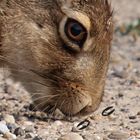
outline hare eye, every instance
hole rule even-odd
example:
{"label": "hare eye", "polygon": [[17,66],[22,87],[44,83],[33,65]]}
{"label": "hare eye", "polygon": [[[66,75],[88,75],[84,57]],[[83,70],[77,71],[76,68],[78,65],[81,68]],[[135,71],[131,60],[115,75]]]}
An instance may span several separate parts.
{"label": "hare eye", "polygon": [[68,19],[66,24],[65,27],[65,32],[67,36],[70,40],[75,41],[73,42],[79,45],[82,45],[85,41],[87,36],[87,32],[85,28],[83,27],[84,26],[75,20],[73,19]]}

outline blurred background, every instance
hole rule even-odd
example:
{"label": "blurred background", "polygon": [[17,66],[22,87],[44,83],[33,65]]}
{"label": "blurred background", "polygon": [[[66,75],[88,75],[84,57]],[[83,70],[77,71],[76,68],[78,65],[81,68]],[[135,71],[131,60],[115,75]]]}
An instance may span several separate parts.
{"label": "blurred background", "polygon": [[110,0],[113,6],[115,13],[115,17],[118,23],[119,24],[129,22],[137,19],[140,18],[140,1],[138,0]]}

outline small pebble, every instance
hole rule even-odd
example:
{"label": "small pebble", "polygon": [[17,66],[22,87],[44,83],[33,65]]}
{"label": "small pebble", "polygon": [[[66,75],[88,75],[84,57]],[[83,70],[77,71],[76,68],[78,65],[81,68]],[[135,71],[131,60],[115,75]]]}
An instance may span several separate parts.
{"label": "small pebble", "polygon": [[121,93],[119,93],[118,96],[120,98],[122,98],[124,95]]}
{"label": "small pebble", "polygon": [[102,140],[101,136],[97,135],[94,135],[92,138],[92,140]]}
{"label": "small pebble", "polygon": [[138,112],[137,115],[140,115],[140,112]]}
{"label": "small pebble", "polygon": [[5,134],[5,133],[9,132],[9,130],[7,126],[5,126],[7,125],[2,122],[0,122],[0,132],[1,134]]}
{"label": "small pebble", "polygon": [[79,134],[75,133],[71,133],[67,134],[59,138],[58,140],[83,140],[83,139]]}
{"label": "small pebble", "polygon": [[116,77],[121,78],[125,78],[127,76],[125,72],[124,71],[123,67],[119,68],[121,69],[115,69],[112,73],[113,76]]}
{"label": "small pebble", "polygon": [[83,136],[84,140],[106,140],[104,139],[103,138],[103,137],[96,134],[94,135],[87,135]]}
{"label": "small pebble", "polygon": [[[134,129],[140,131],[140,123],[136,123],[138,124],[135,124]],[[140,136],[140,133],[139,134]]]}
{"label": "small pebble", "polygon": [[25,132],[22,128],[19,127],[15,129],[14,134],[17,136],[22,136],[26,133]]}
{"label": "small pebble", "polygon": [[130,112],[129,111],[129,109],[123,108],[121,108],[120,111],[126,113]]}
{"label": "small pebble", "polygon": [[136,116],[129,116],[129,119],[133,120],[136,119]]}
{"label": "small pebble", "polygon": [[118,118],[119,117],[113,114],[112,113],[109,117],[108,115],[108,119],[111,121],[116,121]]}
{"label": "small pebble", "polygon": [[137,120],[134,120],[130,121],[130,123],[137,124],[139,122]]}
{"label": "small pebble", "polygon": [[56,109],[53,113],[53,117],[51,118],[53,118],[56,119],[54,118],[61,120],[65,118],[65,115],[58,109]]}
{"label": "small pebble", "polygon": [[22,123],[22,125],[28,127],[29,126],[33,126],[35,124],[33,122],[29,121],[27,121],[23,120]]}
{"label": "small pebble", "polygon": [[80,129],[76,126],[80,123],[78,122],[76,122],[72,128],[72,130],[70,131],[75,132],[80,132],[82,130],[78,130]]}
{"label": "small pebble", "polygon": [[140,57],[137,57],[136,60],[139,61],[140,61]]}
{"label": "small pebble", "polygon": [[34,130],[34,126],[28,126],[25,128],[25,132],[34,132],[35,128]]}
{"label": "small pebble", "polygon": [[15,120],[14,116],[10,115],[6,115],[5,114],[4,119],[7,124],[15,124]]}
{"label": "small pebble", "polygon": [[57,126],[60,126],[64,124],[60,121],[55,121],[55,123],[53,123]]}
{"label": "small pebble", "polygon": [[36,136],[32,133],[27,133],[25,137],[25,139],[35,138],[33,137]]}
{"label": "small pebble", "polygon": [[91,119],[95,121],[102,121],[103,120],[103,116],[99,114],[96,115],[96,114],[92,116],[90,116],[90,120]]}
{"label": "small pebble", "polygon": [[4,138],[0,137],[0,140],[7,140]]}
{"label": "small pebble", "polygon": [[41,137],[37,136],[32,139],[33,140],[43,140]]}
{"label": "small pebble", "polygon": [[126,133],[119,131],[116,131],[112,132],[112,133],[108,135],[108,138],[115,140],[124,140],[129,138],[129,134],[127,133]]}
{"label": "small pebble", "polygon": [[17,128],[16,124],[7,124],[7,126],[10,131],[10,132],[14,133],[15,129]]}
{"label": "small pebble", "polygon": [[5,133],[3,137],[8,139],[11,140],[18,138],[16,137],[17,136],[13,134],[9,132]]}

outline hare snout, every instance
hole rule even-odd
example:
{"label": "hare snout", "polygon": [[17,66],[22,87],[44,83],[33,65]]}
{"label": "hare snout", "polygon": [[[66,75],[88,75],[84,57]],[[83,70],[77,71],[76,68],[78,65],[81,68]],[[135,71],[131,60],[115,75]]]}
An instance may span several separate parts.
{"label": "hare snout", "polygon": [[86,107],[91,105],[92,103],[92,99],[90,95],[86,89],[84,89],[84,86],[77,83],[69,83],[65,82],[67,83],[61,83],[60,86],[61,94],[60,92],[60,97],[57,102],[57,105],[58,107],[64,114],[69,115],[74,115],[78,113],[83,109]]}

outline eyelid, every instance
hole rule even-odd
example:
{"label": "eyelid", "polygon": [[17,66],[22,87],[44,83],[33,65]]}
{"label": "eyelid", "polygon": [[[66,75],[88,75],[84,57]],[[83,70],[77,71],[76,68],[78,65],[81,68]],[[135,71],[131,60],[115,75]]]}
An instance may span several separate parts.
{"label": "eyelid", "polygon": [[75,11],[65,6],[64,5],[61,9],[64,14],[68,17],[76,20],[80,23],[82,23],[82,24],[87,30],[89,32],[91,28],[91,22],[89,17],[82,13],[77,11]]}

